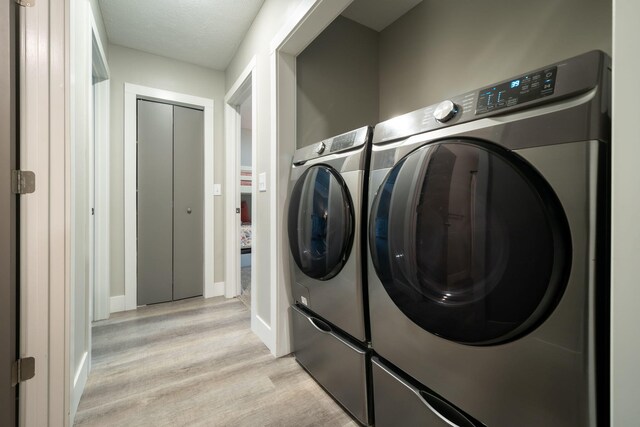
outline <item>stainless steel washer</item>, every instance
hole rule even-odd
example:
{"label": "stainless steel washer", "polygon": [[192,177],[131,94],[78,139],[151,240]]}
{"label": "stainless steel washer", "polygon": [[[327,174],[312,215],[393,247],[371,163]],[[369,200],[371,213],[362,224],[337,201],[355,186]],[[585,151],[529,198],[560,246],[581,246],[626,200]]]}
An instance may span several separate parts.
{"label": "stainless steel washer", "polygon": [[[607,420],[608,382],[609,203],[610,59],[597,50],[459,96],[447,101],[379,124],[374,131],[370,179],[370,256],[368,276],[373,351],[390,364],[486,426],[596,426]],[[377,418],[392,379],[378,380],[374,377],[374,398]],[[396,419],[398,425],[419,425],[421,421],[406,412],[406,419]],[[385,376],[385,369],[376,369],[376,376]]]}

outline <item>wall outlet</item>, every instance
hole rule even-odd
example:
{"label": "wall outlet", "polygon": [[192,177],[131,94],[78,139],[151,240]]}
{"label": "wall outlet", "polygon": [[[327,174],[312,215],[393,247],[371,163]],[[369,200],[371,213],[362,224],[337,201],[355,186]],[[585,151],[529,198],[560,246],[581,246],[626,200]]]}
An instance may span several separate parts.
{"label": "wall outlet", "polygon": [[259,174],[258,189],[261,192],[266,192],[267,188],[266,181],[266,172],[265,174],[264,172]]}
{"label": "wall outlet", "polygon": [[214,184],[213,189],[213,195],[216,196],[220,196],[222,195],[221,188],[221,184]]}

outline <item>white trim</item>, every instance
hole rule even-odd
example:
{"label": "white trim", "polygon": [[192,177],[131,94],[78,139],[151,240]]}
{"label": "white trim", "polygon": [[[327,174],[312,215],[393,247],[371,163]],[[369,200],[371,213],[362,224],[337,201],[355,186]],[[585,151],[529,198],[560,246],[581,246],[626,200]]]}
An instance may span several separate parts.
{"label": "white trim", "polygon": [[125,295],[118,295],[114,296],[111,296],[109,300],[110,304],[110,313],[112,313],[121,312],[126,310],[125,305]]}
{"label": "white trim", "polygon": [[[240,250],[239,233],[240,219],[236,211],[239,206],[239,155],[241,124],[239,106],[250,94],[252,98],[252,173],[256,176],[256,80],[254,71],[257,58],[253,57],[239,76],[225,96],[225,118],[226,174],[225,179],[226,201],[225,206],[226,216],[226,246],[229,250],[225,262],[225,298],[232,298],[240,294],[240,277],[238,273],[240,268]],[[256,221],[252,222],[252,247],[256,234]],[[256,179],[253,175],[252,186],[252,195],[256,194]],[[252,203],[252,218],[255,218],[255,209],[256,203]],[[252,249],[252,265],[255,265],[255,253]],[[254,276],[252,274],[252,290],[255,289]]]}
{"label": "white trim", "polygon": [[205,286],[205,290],[203,295],[205,299],[225,295],[225,282],[215,282],[217,283],[210,284],[206,284]]}
{"label": "white trim", "polygon": [[611,281],[611,385],[610,402],[611,406],[610,425],[615,427],[637,425],[640,414],[640,407],[637,397],[640,393],[640,370],[637,362],[640,358],[640,337],[637,332],[637,326],[640,322],[640,312],[637,307],[640,296],[640,289],[637,284],[638,262],[640,258],[640,229],[637,212],[640,205],[637,186],[640,176],[637,160],[640,155],[640,138],[637,124],[640,113],[640,106],[636,99],[640,89],[637,77],[640,70],[640,60],[638,53],[640,3],[636,1],[613,0],[612,84],[612,168]]}
{"label": "white trim", "polygon": [[126,310],[137,308],[137,272],[136,239],[137,234],[136,211],[136,130],[137,126],[136,99],[140,96],[164,100],[175,104],[190,105],[204,108],[204,274],[203,295],[206,290],[206,285],[214,282],[214,198],[213,194],[214,176],[214,101],[210,99],[127,83],[124,83],[124,160],[125,220],[125,286]]}
{"label": "white trim", "polygon": [[[252,316],[251,323],[252,332],[256,334],[270,350],[272,354],[274,354],[275,342],[275,336],[273,331],[269,324],[263,320],[259,315]],[[253,301],[255,298],[252,294],[252,306],[254,305]],[[252,309],[252,313],[256,311]]]}
{"label": "white trim", "polygon": [[[89,372],[89,358],[90,356],[88,352],[85,352],[82,357],[79,365],[80,367],[77,371],[74,377],[72,384],[74,390],[84,390],[88,378]],[[70,405],[71,403],[71,410],[70,419],[74,420],[82,395],[82,393],[76,393],[72,395]]]}
{"label": "white trim", "polygon": [[[70,244],[68,237],[69,228],[70,160],[69,127],[69,90],[70,86],[68,34],[69,30],[65,0],[49,0],[49,54],[51,59],[48,64],[50,72],[48,88],[50,94],[49,105],[49,145],[56,148],[49,152],[50,169],[49,192],[50,201],[49,212],[49,234],[54,237],[49,243],[49,283],[50,293],[48,302],[50,309],[48,323],[37,325],[42,331],[48,330],[47,340],[49,344],[49,368],[48,405],[43,402],[20,401],[21,409],[25,407],[27,412],[48,411],[48,425],[68,425],[70,386],[67,373],[69,368],[70,318],[69,314],[70,286],[69,274]],[[28,303],[31,310],[37,311],[41,308]]]}
{"label": "white trim", "polygon": [[[54,0],[39,4],[37,8],[18,8],[19,54],[20,116],[19,131],[20,169],[33,170],[37,177],[37,192],[20,197],[19,228],[20,286],[19,353],[21,357],[30,356],[35,358],[37,376],[19,386],[19,419],[22,426],[44,426],[65,422],[67,387],[65,372],[67,367],[64,343],[67,319],[63,306],[51,310],[51,318],[61,322],[50,325],[50,297],[60,303],[60,298],[67,290],[62,278],[65,260],[61,242],[65,232],[61,227],[65,198],[61,191],[61,163],[53,164],[51,171],[55,176],[57,186],[50,188],[49,153],[59,161],[65,146],[64,131],[64,94],[52,87],[58,98],[49,96],[50,74],[57,84],[61,83],[65,68],[60,57],[50,70],[49,46],[51,42],[58,54],[64,54],[60,46],[60,2]],[[55,47],[49,36],[49,6],[56,19]],[[54,385],[59,387],[54,401],[61,406],[49,409],[55,398],[51,393]],[[52,335],[61,341],[49,343],[50,326]],[[62,198],[53,201],[50,195],[54,193]],[[60,123],[53,122],[52,117],[61,119]],[[53,230],[61,234],[51,238]],[[56,144],[57,150],[52,150],[50,144]]]}
{"label": "white trim", "polygon": [[94,109],[94,129],[90,136],[95,139],[93,145],[95,149],[94,156],[101,161],[94,162],[95,212],[94,221],[95,239],[93,244],[94,252],[94,279],[92,305],[93,313],[92,320],[101,320],[109,318],[110,308],[110,176],[110,114],[110,73],[104,49],[91,8],[88,9],[92,33],[92,47],[91,51],[92,67],[92,74],[102,79],[94,84],[94,91],[95,97],[91,105]]}
{"label": "white trim", "polygon": [[296,10],[280,32],[275,36],[270,45],[271,89],[271,119],[272,127],[270,145],[271,192],[270,197],[271,238],[270,247],[271,317],[272,337],[275,333],[275,341],[270,349],[277,357],[287,354],[291,351],[289,335],[289,308],[291,301],[290,293],[289,248],[284,227],[286,216],[287,193],[290,164],[295,148],[296,124],[296,57],[310,43],[350,4],[352,0],[304,0]]}
{"label": "white trim", "polygon": [[[93,112],[92,101],[92,54],[93,46],[90,19],[90,4],[83,1],[70,3],[70,59],[69,63],[70,77],[70,113],[69,117],[70,143],[70,168],[71,190],[69,194],[70,208],[70,222],[68,231],[70,238],[70,267],[71,290],[69,304],[70,309],[69,346],[70,369],[68,373],[70,385],[69,423],[73,423],[79,402],[84,390],[85,381],[75,381],[87,376],[91,366],[91,321],[93,309],[93,240],[91,231],[93,219],[90,213],[90,197],[93,190],[91,160],[92,151],[91,120]],[[79,354],[80,358],[74,358]]]}

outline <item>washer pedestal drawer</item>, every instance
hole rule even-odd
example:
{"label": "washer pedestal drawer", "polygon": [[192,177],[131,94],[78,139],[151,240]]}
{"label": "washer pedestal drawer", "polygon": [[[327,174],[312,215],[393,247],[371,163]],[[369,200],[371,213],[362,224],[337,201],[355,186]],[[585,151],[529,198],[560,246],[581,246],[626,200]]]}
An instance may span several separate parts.
{"label": "washer pedestal drawer", "polygon": [[376,357],[372,357],[372,376],[374,400],[375,420],[376,427],[394,427],[398,426],[409,427],[417,426],[446,427],[456,426],[463,427],[479,427],[484,426],[426,388],[419,385],[414,381],[408,380],[402,376]]}
{"label": "washer pedestal drawer", "polygon": [[296,359],[326,391],[359,421],[365,425],[371,425],[370,406],[368,402],[367,367],[370,358],[369,350],[360,346],[343,336],[330,325],[320,318],[292,305],[293,346]]}

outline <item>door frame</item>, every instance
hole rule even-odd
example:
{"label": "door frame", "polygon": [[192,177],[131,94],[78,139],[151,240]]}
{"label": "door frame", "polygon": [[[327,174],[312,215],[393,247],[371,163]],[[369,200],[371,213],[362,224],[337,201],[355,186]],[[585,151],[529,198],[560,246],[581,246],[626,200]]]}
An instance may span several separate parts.
{"label": "door frame", "polygon": [[125,82],[124,87],[124,214],[125,244],[124,252],[125,264],[125,310],[137,309],[137,219],[136,194],[137,160],[137,101],[139,97],[155,99],[176,105],[195,106],[204,109],[204,237],[203,296],[207,298],[223,294],[222,289],[216,289],[214,282],[214,198],[213,194],[214,178],[214,100]]}
{"label": "door frame", "polygon": [[287,237],[286,220],[288,201],[288,184],[292,157],[296,148],[296,57],[354,0],[304,0],[293,13],[288,21],[271,41],[269,50],[270,62],[271,112],[272,122],[269,149],[271,154],[270,163],[272,190],[270,194],[270,215],[272,219],[269,233],[272,237],[270,244],[271,320],[271,340],[265,341],[274,355],[278,357],[291,353],[289,308],[291,304],[290,285],[289,245]]}
{"label": "door frame", "polygon": [[99,162],[93,162],[94,188],[94,201],[95,207],[94,224],[94,241],[91,247],[94,251],[93,277],[94,277],[92,305],[92,321],[107,319],[110,313],[110,174],[110,114],[110,73],[103,43],[100,37],[92,10],[88,8],[92,35],[92,76],[100,79],[93,84],[94,89],[91,93],[92,99],[90,106],[93,118],[90,138],[94,140],[89,150],[93,150],[92,158],[100,158]]}
{"label": "door frame", "polygon": [[[255,72],[256,60],[255,55],[247,65],[226,94],[224,99],[225,105],[225,126],[226,166],[225,188],[227,196],[225,204],[226,220],[226,247],[231,250],[227,253],[225,265],[225,297],[230,298],[240,295],[241,290],[239,270],[241,257],[239,236],[240,216],[235,210],[240,207],[240,185],[241,117],[239,105],[251,95],[252,123],[252,149],[252,182],[251,186],[252,202],[251,206],[252,230],[252,240],[251,263],[253,269],[258,259],[256,239],[259,234],[259,228],[256,219],[257,213],[256,209],[258,196],[257,155],[257,77]],[[257,314],[257,299],[259,294],[268,290],[268,282],[263,282],[260,288],[254,269],[251,276],[251,330],[264,341],[268,338],[271,332],[268,323]]]}
{"label": "door frame", "polygon": [[[16,425],[19,419],[16,407],[17,387],[12,385],[11,376],[12,366],[16,358],[18,339],[18,298],[17,270],[18,266],[17,241],[19,237],[16,230],[18,198],[6,184],[1,191],[0,216],[0,334],[3,347],[0,356],[0,410],[6,424]],[[16,82],[17,47],[18,38],[16,32],[18,25],[15,18],[17,5],[13,2],[6,2],[0,6],[0,56],[7,59],[2,65],[0,71],[0,176],[7,179],[16,167],[17,156],[17,99]]]}

